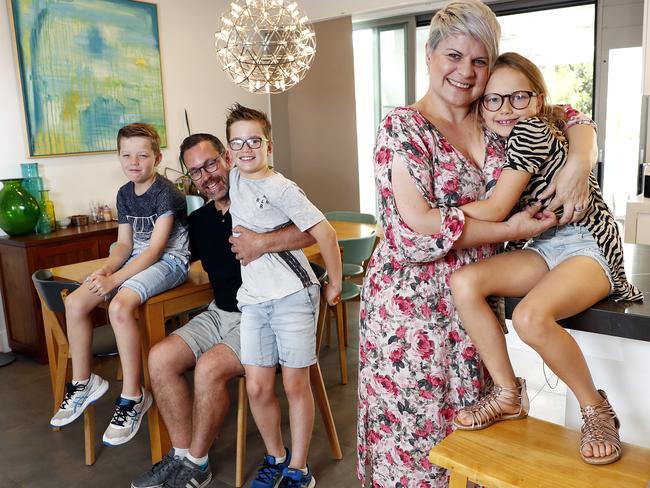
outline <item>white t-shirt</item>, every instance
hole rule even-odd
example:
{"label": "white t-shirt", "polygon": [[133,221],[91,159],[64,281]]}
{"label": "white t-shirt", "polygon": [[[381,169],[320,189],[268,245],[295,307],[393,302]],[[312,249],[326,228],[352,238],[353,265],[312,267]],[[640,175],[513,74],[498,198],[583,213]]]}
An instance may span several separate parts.
{"label": "white t-shirt", "polygon": [[[235,166],[230,173],[230,211],[232,218],[233,228],[238,225],[257,232],[268,232],[284,227],[293,223],[303,232],[325,219],[323,213],[310,202],[304,193],[295,183],[278,173],[262,179],[246,179]],[[242,285],[237,295],[239,306],[249,304],[261,303],[269,300],[282,298],[318,282],[302,249],[265,254],[242,268]]]}

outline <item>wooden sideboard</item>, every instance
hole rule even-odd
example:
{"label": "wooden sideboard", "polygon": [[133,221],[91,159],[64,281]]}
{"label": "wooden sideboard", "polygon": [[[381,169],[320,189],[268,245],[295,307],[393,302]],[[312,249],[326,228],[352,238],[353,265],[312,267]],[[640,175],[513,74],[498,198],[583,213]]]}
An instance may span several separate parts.
{"label": "wooden sideboard", "polygon": [[31,279],[32,273],[38,269],[55,267],[99,258],[108,256],[110,244],[116,241],[118,224],[114,222],[102,222],[79,227],[71,227],[43,235],[34,234],[16,237],[0,237],[0,281],[5,321],[7,328],[10,347],[16,352],[22,353],[41,363],[47,363],[47,354],[40,303]]}

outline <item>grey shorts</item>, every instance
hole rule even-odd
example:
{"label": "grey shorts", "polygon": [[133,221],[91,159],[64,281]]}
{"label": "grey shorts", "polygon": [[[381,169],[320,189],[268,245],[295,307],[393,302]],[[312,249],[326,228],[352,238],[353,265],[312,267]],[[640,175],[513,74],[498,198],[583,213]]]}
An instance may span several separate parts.
{"label": "grey shorts", "polygon": [[184,326],[174,331],[173,334],[177,335],[186,342],[198,360],[201,355],[217,344],[223,344],[229,347],[240,360],[240,332],[241,312],[229,312],[219,309],[213,300],[209,305],[207,310],[196,316]]}
{"label": "grey shorts", "polygon": [[263,367],[271,367],[279,364],[292,368],[303,368],[316,363],[316,325],[320,302],[319,285],[314,284],[285,297],[260,303],[241,306],[242,312],[241,334],[242,344],[242,364]]}
{"label": "grey shorts", "polygon": [[550,270],[569,258],[576,256],[586,256],[595,260],[603,269],[610,284],[610,293],[613,289],[613,284],[612,275],[609,264],[589,230],[583,226],[565,225],[552,228],[541,234],[528,243],[525,249],[529,249],[538,253],[545,261]]}
{"label": "grey shorts", "polygon": [[[188,266],[172,256],[164,253],[160,260],[125,281],[118,289],[127,288],[137,293],[142,303],[151,297],[180,285],[185,282],[188,272]],[[133,254],[125,264],[125,265],[137,256]]]}

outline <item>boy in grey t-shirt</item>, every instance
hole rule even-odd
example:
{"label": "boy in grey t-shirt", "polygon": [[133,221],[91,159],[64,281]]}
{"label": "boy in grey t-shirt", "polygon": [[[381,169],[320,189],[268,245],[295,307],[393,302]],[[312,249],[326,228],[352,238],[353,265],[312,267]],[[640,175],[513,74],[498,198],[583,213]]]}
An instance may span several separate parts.
{"label": "boy in grey t-shirt", "polygon": [[123,373],[123,386],[111,421],[103,436],[103,442],[108,445],[124,444],[137,433],[143,416],[152,403],[152,397],[140,384],[141,363],[140,340],[135,314],[138,307],[150,297],[184,282],[187,276],[189,257],[185,198],[170,182],[157,174],[155,170],[161,159],[160,139],[155,129],[148,124],[134,123],[120,129],[117,139],[118,153],[123,172],[130,181],[119,189],[117,197],[118,219],[118,241],[103,266],[88,276],[82,285],[67,297],[65,303],[68,336],[72,358],[72,382],[66,385],[66,393],[60,408],[51,420],[51,426],[59,427],[69,424],[80,416],[88,405],[100,398],[108,390],[108,382],[97,375],[91,373],[91,345],[93,329],[90,313],[100,303],[112,297],[108,311],[117,342]]}
{"label": "boy in grey t-shirt", "polygon": [[[303,252],[299,250],[266,254],[242,267],[242,285],[237,296],[242,315],[240,328],[241,346],[241,360],[246,370],[247,388],[252,412],[265,444],[267,452],[257,477],[250,487],[256,488],[284,486],[311,488],[316,484],[307,464],[307,454],[313,427],[314,405],[309,382],[309,366],[316,362],[315,333],[319,303],[318,282]],[[341,260],[335,231],[320,212],[307,198],[297,185],[268,167],[268,155],[272,152],[271,125],[264,113],[235,104],[230,111],[226,125],[230,159],[237,165],[230,173],[230,207],[234,235],[239,225],[257,232],[266,232],[293,223],[302,231],[309,232],[317,241],[328,272],[328,281],[323,292],[329,304],[334,305],[340,300],[341,282]],[[280,429],[280,409],[274,390],[276,365],[282,365],[283,382],[289,402],[292,452],[285,448]]]}

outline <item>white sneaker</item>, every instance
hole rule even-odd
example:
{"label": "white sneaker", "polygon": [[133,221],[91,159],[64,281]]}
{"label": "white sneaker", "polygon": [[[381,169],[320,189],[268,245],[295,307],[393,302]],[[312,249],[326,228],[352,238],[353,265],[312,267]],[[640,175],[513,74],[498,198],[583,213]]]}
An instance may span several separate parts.
{"label": "white sneaker", "polygon": [[51,426],[56,427],[61,427],[69,424],[78,418],[90,404],[94,403],[98,399],[108,390],[109,383],[98,375],[91,374],[88,383],[85,385],[69,383],[66,384],[66,390],[64,398],[59,409],[50,421]]}
{"label": "white sneaker", "polygon": [[103,436],[103,444],[111,446],[116,446],[127,442],[133,438],[139,429],[142,418],[152,403],[152,397],[148,391],[142,388],[142,397],[139,402],[125,399],[120,396],[116,401],[116,408],[112,419]]}

